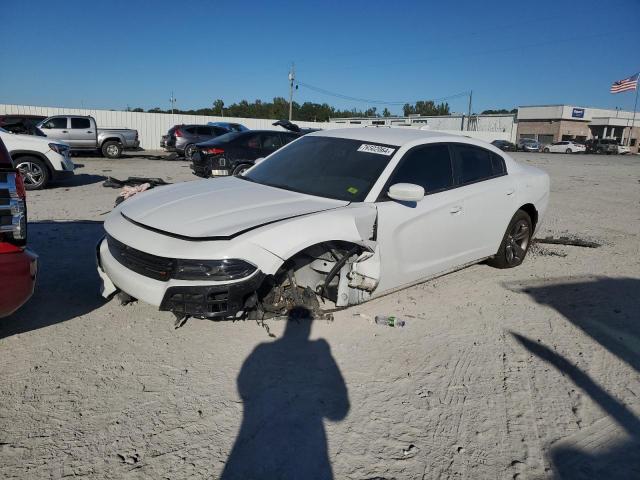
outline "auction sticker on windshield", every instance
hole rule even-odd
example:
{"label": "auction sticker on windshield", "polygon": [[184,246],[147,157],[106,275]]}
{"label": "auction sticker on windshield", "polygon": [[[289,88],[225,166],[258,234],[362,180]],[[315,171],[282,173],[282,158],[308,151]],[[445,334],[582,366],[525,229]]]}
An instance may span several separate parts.
{"label": "auction sticker on windshield", "polygon": [[371,153],[384,155],[388,156],[394,153],[395,149],[383,146],[370,144],[362,144],[357,151]]}

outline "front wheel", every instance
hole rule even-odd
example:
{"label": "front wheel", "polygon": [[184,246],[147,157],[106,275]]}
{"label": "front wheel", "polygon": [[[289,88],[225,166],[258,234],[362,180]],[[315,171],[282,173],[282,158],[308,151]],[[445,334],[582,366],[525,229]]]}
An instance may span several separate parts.
{"label": "front wheel", "polygon": [[35,190],[44,188],[48,184],[50,176],[48,168],[43,161],[35,157],[22,157],[17,161],[16,168],[20,173],[23,179],[26,190]]}
{"label": "front wheel", "polygon": [[522,263],[528,251],[530,245],[533,232],[531,218],[524,210],[518,210],[509,224],[505,233],[501,244],[497,253],[488,263],[492,266],[503,269],[516,267]]}
{"label": "front wheel", "polygon": [[112,159],[119,158],[121,155],[123,150],[122,146],[119,142],[115,141],[108,141],[103,144],[101,150],[104,157]]}
{"label": "front wheel", "polygon": [[543,151],[545,153],[550,153],[550,152],[549,148],[544,148]]}
{"label": "front wheel", "polygon": [[233,175],[236,176],[240,176],[246,172],[246,171],[252,167],[252,165],[246,164],[241,164],[236,167],[233,171]]}
{"label": "front wheel", "polygon": [[565,153],[570,154],[572,153],[572,150],[569,148],[568,147],[565,151]]}

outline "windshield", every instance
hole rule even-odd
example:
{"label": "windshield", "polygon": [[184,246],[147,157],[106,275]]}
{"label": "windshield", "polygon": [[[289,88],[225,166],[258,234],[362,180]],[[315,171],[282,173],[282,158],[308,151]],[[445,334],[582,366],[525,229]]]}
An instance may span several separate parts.
{"label": "windshield", "polygon": [[300,138],[285,148],[274,153],[264,162],[257,165],[246,173],[242,178],[250,181],[312,195],[352,202],[359,202],[363,201],[378,178],[391,159],[398,147],[348,139],[310,136]]}

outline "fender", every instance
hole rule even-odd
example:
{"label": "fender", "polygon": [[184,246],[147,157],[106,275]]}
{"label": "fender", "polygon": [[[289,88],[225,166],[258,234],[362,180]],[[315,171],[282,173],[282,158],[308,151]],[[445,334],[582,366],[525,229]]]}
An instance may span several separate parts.
{"label": "fender", "polygon": [[19,150],[14,150],[9,152],[11,156],[14,163],[14,168],[16,165],[16,159],[14,159],[14,156],[19,155],[27,155],[36,157],[44,161],[51,174],[56,170],[52,165],[48,157],[42,153],[37,151],[27,150],[17,149]]}
{"label": "fender", "polygon": [[297,253],[313,245],[329,241],[342,241],[360,245],[373,252],[375,241],[375,233],[374,229],[377,216],[377,210],[374,204],[366,203],[358,203],[339,208],[293,218],[285,222],[278,222],[277,227],[267,227],[256,230],[247,235],[247,240],[261,247],[282,259],[287,260]]}

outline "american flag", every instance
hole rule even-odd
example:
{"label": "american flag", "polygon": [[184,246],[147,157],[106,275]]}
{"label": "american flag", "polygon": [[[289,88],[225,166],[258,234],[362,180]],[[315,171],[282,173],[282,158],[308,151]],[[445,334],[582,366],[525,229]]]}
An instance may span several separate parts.
{"label": "american flag", "polygon": [[626,91],[632,90],[636,90],[638,85],[638,81],[640,74],[640,72],[632,76],[615,82],[612,85],[610,89],[610,93],[614,94],[619,93]]}

